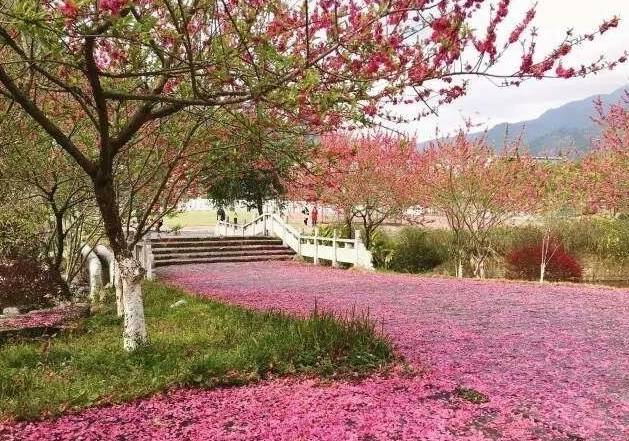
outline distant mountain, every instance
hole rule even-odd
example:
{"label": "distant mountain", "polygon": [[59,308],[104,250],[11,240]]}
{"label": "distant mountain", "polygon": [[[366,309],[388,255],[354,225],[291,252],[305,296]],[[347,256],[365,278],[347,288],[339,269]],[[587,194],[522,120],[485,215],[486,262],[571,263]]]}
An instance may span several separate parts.
{"label": "distant mountain", "polygon": [[487,132],[487,138],[490,143],[499,149],[503,144],[506,137],[509,141],[523,134],[523,141],[532,154],[551,154],[567,150],[586,151],[590,149],[592,139],[600,135],[600,129],[590,118],[595,115],[594,100],[600,97],[604,103],[609,104],[619,101],[624,94],[625,86],[608,95],[596,95],[581,100],[568,103],[560,107],[546,111],[537,119],[515,123],[504,123],[496,125]]}

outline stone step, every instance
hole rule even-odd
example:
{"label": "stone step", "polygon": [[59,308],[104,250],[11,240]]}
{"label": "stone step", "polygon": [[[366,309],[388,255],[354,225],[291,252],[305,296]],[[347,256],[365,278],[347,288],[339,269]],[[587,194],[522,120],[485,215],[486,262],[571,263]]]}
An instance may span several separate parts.
{"label": "stone step", "polygon": [[275,240],[275,238],[266,236],[221,236],[203,235],[199,236],[181,235],[176,235],[172,236],[166,236],[152,237],[150,240],[154,242],[176,242],[185,241],[189,242],[210,241],[229,241],[252,240]]}
{"label": "stone step", "polygon": [[152,248],[156,249],[161,248],[175,248],[206,247],[246,246],[247,245],[282,245],[282,240],[272,238],[266,239],[259,239],[236,240],[224,241],[225,240],[199,241],[171,241],[165,242],[159,241],[152,241],[151,244]]}
{"label": "stone step", "polygon": [[291,255],[295,254],[293,250],[283,247],[278,249],[274,250],[246,251],[248,252],[238,251],[210,252],[171,253],[169,254],[155,254],[154,257],[155,262],[174,259],[191,259],[204,258],[227,257],[258,257],[282,255],[290,254]]}
{"label": "stone step", "polygon": [[252,256],[212,258],[184,259],[158,260],[155,261],[155,267],[160,267],[172,265],[199,264],[202,263],[214,263],[247,262],[253,262],[274,260],[289,260],[293,259],[294,254],[286,254],[284,255],[262,256]]}
{"label": "stone step", "polygon": [[266,250],[271,251],[281,249],[288,249],[280,243],[258,245],[216,245],[208,246],[204,245],[184,247],[158,247],[152,249],[154,255],[177,253],[215,252],[230,251],[241,251],[245,252],[249,251],[253,252]]}

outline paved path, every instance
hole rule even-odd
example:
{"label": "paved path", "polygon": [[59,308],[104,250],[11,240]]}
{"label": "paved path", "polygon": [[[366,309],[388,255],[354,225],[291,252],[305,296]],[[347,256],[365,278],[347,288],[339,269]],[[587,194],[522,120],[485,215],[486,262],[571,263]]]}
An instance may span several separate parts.
{"label": "paved path", "polygon": [[[278,308],[300,314],[312,309],[316,297],[319,307],[341,311],[368,309],[372,318],[379,320],[400,351],[420,374],[410,375],[405,370],[355,383],[321,384],[312,380],[274,380],[240,388],[209,391],[182,390],[125,405],[96,410],[50,422],[21,426],[18,439],[56,439],[87,432],[85,439],[126,439],[254,440],[460,440],[627,441],[629,437],[629,290],[439,279],[337,270],[294,263],[268,263],[195,265],[162,269],[160,276],[169,282],[204,295],[257,308]],[[463,400],[453,392],[458,387],[473,388],[489,397],[488,403],[475,404]]]}

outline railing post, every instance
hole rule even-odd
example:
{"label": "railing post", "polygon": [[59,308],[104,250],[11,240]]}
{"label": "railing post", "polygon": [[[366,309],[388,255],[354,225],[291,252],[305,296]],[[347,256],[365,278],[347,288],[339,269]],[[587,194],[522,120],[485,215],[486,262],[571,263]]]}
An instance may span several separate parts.
{"label": "railing post", "polygon": [[315,227],[314,230],[314,264],[317,265],[319,264],[318,251],[318,241],[319,243],[318,234],[318,227]]}
{"label": "railing post", "polygon": [[338,245],[337,239],[338,237],[337,231],[335,228],[333,231],[333,241],[332,239],[333,247],[333,255],[332,266],[334,267],[338,267],[337,253]]}
{"label": "railing post", "polygon": [[356,262],[355,266],[358,268],[373,270],[372,255],[370,251],[366,248],[361,239],[360,232],[356,231],[355,241],[356,255]]}
{"label": "railing post", "polygon": [[282,242],[283,246],[287,246],[287,242],[286,238],[287,234],[287,230],[286,223],[284,222],[281,223],[282,229]]}
{"label": "railing post", "polygon": [[153,258],[152,247],[150,239],[145,239],[145,244],[144,249],[145,259],[146,279],[150,280],[154,280]]}
{"label": "railing post", "polygon": [[300,257],[304,256],[302,254],[302,234],[299,234],[297,237],[297,253]]}

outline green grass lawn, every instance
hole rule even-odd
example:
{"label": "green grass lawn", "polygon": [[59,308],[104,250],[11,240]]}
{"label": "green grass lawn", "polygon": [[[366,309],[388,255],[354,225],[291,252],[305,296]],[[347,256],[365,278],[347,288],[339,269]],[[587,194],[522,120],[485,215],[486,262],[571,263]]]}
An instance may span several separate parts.
{"label": "green grass lawn", "polygon": [[[205,229],[214,227],[217,222],[216,209],[211,210],[197,211],[181,212],[165,217],[164,222],[165,227],[169,229],[178,228]],[[236,212],[238,219],[238,224],[242,224],[250,222],[258,216],[257,210],[248,211],[245,209],[238,209]],[[301,233],[302,229],[305,234],[313,234],[313,230],[311,226],[304,226],[301,217],[291,218],[289,223]],[[227,211],[230,222],[233,220],[234,211]]]}
{"label": "green grass lawn", "polygon": [[[296,319],[283,314],[252,311],[189,295],[182,291],[156,283],[145,283],[145,306],[151,344],[131,355],[121,350],[121,321],[111,306],[85,320],[83,333],[58,337],[43,341],[7,343],[0,348],[0,420],[7,418],[27,419],[56,414],[93,405],[126,401],[177,386],[192,385],[211,387],[246,383],[270,375],[300,374],[338,377],[359,376],[385,367],[393,358],[391,344],[375,335],[373,324],[363,319],[348,320],[314,312],[308,319]],[[172,309],[170,305],[180,299],[186,299],[187,304]]]}
{"label": "green grass lawn", "polygon": [[[165,218],[164,223],[167,228],[174,228],[179,227],[183,228],[198,227],[212,227],[216,225],[217,219],[216,210],[212,210],[179,212]],[[244,209],[240,209],[236,211],[239,225],[248,222],[249,222],[258,216],[257,211],[254,210],[248,211]],[[231,222],[233,219],[233,212],[228,210],[227,213]]]}

